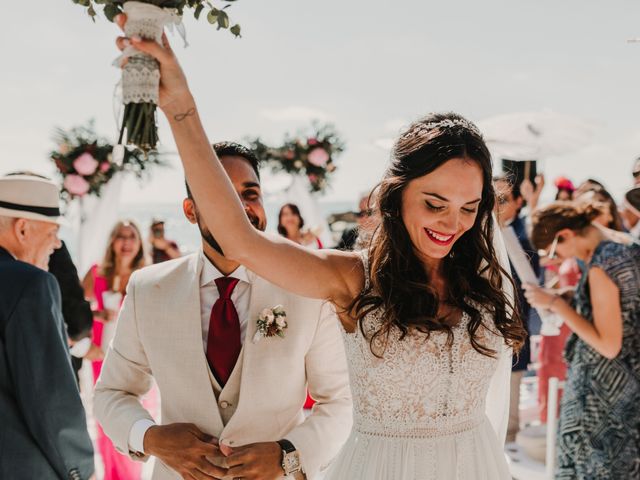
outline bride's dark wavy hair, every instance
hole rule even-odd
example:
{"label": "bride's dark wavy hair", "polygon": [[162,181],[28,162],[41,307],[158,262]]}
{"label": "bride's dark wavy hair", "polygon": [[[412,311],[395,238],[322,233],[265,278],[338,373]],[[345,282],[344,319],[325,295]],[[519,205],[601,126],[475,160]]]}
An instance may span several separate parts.
{"label": "bride's dark wavy hair", "polygon": [[[493,211],[496,195],[493,188],[491,156],[477,127],[456,113],[434,113],[412,124],[395,143],[391,164],[378,188],[376,201],[382,220],[368,247],[370,286],[355,299],[351,306],[351,313],[357,320],[363,334],[369,339],[372,352],[380,357],[374,346],[385,345],[391,330],[398,327],[403,339],[411,328],[429,335],[432,331],[446,331],[449,343],[453,341],[452,327],[437,315],[439,302],[444,301],[468,314],[470,320],[467,326],[473,348],[481,354],[495,357],[496,351],[482,344],[478,330],[483,323],[482,314],[478,307],[488,311],[495,323],[484,326],[505,338],[505,343],[518,352],[524,343],[526,332],[518,316],[513,299],[505,294],[504,283],[508,282],[515,288],[509,272],[502,268],[493,246]],[[444,275],[448,282],[447,297],[440,299],[417,255],[401,216],[402,194],[409,182],[432,172],[453,158],[464,158],[477,163],[482,168],[483,188],[475,224],[453,245],[452,254],[444,259]],[[364,316],[380,308],[385,312],[382,323],[373,334],[366,334],[363,323]]]}

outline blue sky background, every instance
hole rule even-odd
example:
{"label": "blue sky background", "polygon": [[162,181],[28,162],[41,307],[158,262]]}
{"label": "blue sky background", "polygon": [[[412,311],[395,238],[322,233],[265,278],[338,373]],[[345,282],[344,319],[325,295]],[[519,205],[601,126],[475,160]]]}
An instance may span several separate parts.
{"label": "blue sky background", "polygon": [[[184,50],[178,37],[172,41],[186,71],[211,140],[238,139],[259,134],[269,141],[279,141],[285,132],[309,125],[311,118],[332,121],[347,142],[347,151],[340,157],[332,191],[324,198],[348,201],[379,180],[389,157],[388,145],[402,125],[432,110],[455,110],[475,121],[502,113],[547,109],[590,119],[601,127],[593,145],[575,154],[547,160],[543,167],[549,177],[564,174],[579,182],[588,176],[600,178],[618,198],[631,183],[632,160],[640,153],[640,118],[638,114],[638,88],[640,77],[640,44],[627,44],[626,39],[640,35],[640,3],[629,0],[529,0],[366,1],[240,0],[228,10],[233,19],[243,25],[243,39],[236,39],[187,14],[186,25],[191,46]],[[5,5],[0,40],[2,51],[0,137],[0,172],[26,168],[50,174],[54,171],[46,153],[54,147],[50,137],[54,126],[69,127],[95,117],[99,132],[115,140],[112,94],[120,73],[109,64],[118,55],[113,43],[118,29],[101,17],[94,25],[81,8],[68,0],[9,3]],[[182,174],[176,159],[174,168],[156,172],[151,183],[128,181],[123,193],[125,203],[172,202],[182,198]],[[176,150],[164,118],[160,124],[161,139],[166,150]]]}

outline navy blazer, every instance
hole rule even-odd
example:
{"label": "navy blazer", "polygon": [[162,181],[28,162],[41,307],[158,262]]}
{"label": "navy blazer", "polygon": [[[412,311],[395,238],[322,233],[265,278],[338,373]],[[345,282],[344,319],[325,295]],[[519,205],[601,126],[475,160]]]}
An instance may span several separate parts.
{"label": "navy blazer", "polygon": [[29,264],[17,260],[0,246],[0,478],[9,480],[88,479],[94,472],[93,449],[87,429],[85,414],[71,366],[66,334],[60,308],[60,291],[55,278],[50,274]]}

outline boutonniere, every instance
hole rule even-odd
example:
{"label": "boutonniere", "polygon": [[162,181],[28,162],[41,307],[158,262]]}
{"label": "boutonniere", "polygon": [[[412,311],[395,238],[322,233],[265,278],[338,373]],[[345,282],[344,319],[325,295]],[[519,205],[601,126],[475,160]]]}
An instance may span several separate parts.
{"label": "boutonniere", "polygon": [[253,339],[253,343],[256,343],[263,338],[277,336],[284,338],[285,336],[284,330],[287,328],[286,313],[282,305],[278,305],[272,308],[266,308],[258,315],[257,324],[258,329]]}

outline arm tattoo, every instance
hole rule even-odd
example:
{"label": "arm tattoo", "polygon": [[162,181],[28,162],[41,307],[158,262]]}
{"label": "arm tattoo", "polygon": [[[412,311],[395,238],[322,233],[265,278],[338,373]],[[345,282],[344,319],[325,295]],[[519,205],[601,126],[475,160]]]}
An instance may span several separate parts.
{"label": "arm tattoo", "polygon": [[174,115],[174,119],[179,122],[185,119],[186,117],[195,115],[196,110],[195,107],[193,107],[184,113]]}

